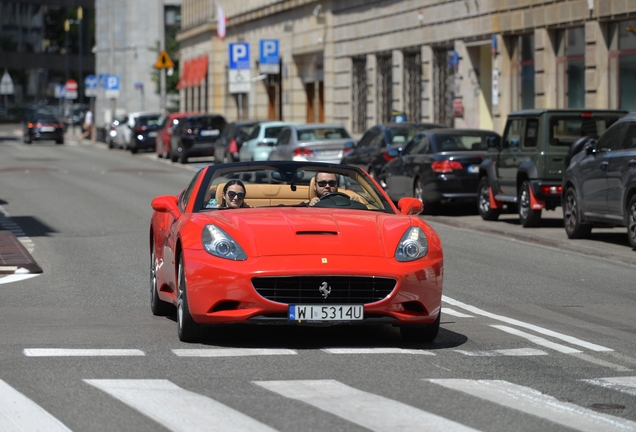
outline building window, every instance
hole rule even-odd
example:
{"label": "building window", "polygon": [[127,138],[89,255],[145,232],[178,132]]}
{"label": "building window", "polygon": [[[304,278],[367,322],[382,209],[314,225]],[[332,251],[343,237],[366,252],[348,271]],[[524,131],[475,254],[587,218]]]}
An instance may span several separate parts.
{"label": "building window", "polygon": [[516,36],[511,38],[511,62],[513,82],[512,105],[512,110],[525,109],[531,109],[535,107],[535,74],[534,53],[535,49],[534,38],[534,34]]}
{"label": "building window", "polygon": [[421,118],[421,72],[422,68],[421,61],[421,55],[418,51],[417,53],[405,53],[404,58],[404,103],[407,119],[410,121],[420,122]]}
{"label": "building window", "polygon": [[584,27],[573,28],[557,31],[556,37],[557,67],[557,108],[585,108],[585,36]]}
{"label": "building window", "polygon": [[612,109],[622,109],[630,111],[636,110],[636,20],[631,20],[612,23],[608,26],[609,36],[609,74],[610,80],[609,99],[609,107]]}
{"label": "building window", "polygon": [[392,57],[390,56],[378,57],[377,60],[377,123],[387,122],[391,119],[392,99]]}
{"label": "building window", "polygon": [[352,92],[352,129],[354,133],[363,133],[366,129],[367,95],[366,58],[360,58],[358,59],[353,59]]}

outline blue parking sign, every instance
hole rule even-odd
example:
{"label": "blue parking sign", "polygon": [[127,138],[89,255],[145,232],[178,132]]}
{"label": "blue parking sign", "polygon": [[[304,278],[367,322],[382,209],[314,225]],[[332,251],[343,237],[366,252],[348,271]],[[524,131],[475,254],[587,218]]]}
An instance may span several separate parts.
{"label": "blue parking sign", "polygon": [[279,41],[274,39],[264,39],[260,41],[259,71],[261,73],[276,74],[280,73]]}
{"label": "blue parking sign", "polygon": [[229,69],[233,70],[236,69],[250,69],[249,43],[245,42],[240,42],[236,43],[229,43]]}

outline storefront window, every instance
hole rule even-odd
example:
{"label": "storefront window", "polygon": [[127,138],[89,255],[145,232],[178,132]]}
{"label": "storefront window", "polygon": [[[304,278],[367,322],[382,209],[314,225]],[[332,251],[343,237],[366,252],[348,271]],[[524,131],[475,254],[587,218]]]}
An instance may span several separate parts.
{"label": "storefront window", "polygon": [[531,109],[535,107],[535,75],[534,52],[534,34],[528,34],[526,35],[516,36],[511,39],[511,45],[512,51],[511,62],[513,77],[513,95],[512,106],[513,110],[522,109]]}
{"label": "storefront window", "polygon": [[609,67],[610,69],[610,108],[617,108],[632,111],[636,111],[636,20],[630,20],[609,24],[610,58]]}
{"label": "storefront window", "polygon": [[585,108],[585,38],[584,27],[570,28],[572,29],[559,30],[556,35],[557,69],[557,106],[560,108]]}

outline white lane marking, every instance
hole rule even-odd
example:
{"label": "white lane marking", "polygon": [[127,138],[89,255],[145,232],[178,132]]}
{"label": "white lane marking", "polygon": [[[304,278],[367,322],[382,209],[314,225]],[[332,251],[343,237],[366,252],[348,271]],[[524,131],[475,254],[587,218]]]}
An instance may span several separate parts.
{"label": "white lane marking", "polygon": [[455,351],[464,355],[469,356],[528,356],[549,355],[544,351],[540,350],[531,348],[520,348],[518,349],[506,349],[487,351],[478,351],[456,350]]}
{"label": "white lane marking", "polygon": [[183,389],[167,380],[116,380],[84,379],[85,382],[105,392],[172,431],[197,432],[225,431],[270,432],[276,430],[260,422],[208,397]]}
{"label": "white lane marking", "polygon": [[541,334],[559,339],[574,345],[580,346],[595,351],[614,351],[613,349],[587,342],[577,338],[560,333],[531,324],[527,323],[511,318],[491,313],[486,311],[455,300],[446,296],[442,296],[442,301],[461,308],[478,315],[484,316],[513,325],[529,329]]}
{"label": "white lane marking", "polygon": [[442,314],[445,315],[449,315],[462,318],[471,318],[474,316],[466,314],[463,313],[450,308],[443,307],[442,310]]}
{"label": "white lane marking", "polygon": [[555,350],[562,353],[568,354],[581,353],[581,351],[564,345],[552,342],[538,336],[527,333],[507,326],[499,325],[491,325],[491,327],[499,329],[503,331],[526,339],[538,345]]}
{"label": "white lane marking", "polygon": [[534,389],[500,380],[435,379],[429,379],[428,381],[510,408],[562,425],[569,428],[587,432],[593,432],[632,431],[636,430],[636,423],[625,419],[600,413],[568,402],[562,402],[555,398],[544,394]]}
{"label": "white lane marking", "polygon": [[626,376],[622,377],[610,377],[594,379],[585,379],[581,381],[590,383],[599,386],[622,392],[628,394],[632,396],[636,396],[636,376]]}
{"label": "white lane marking", "polygon": [[4,277],[0,278],[0,284],[4,284],[8,283],[17,282],[23,280],[25,280],[36,277],[41,275],[41,273],[37,273],[39,274],[16,274],[8,275]]}
{"label": "white lane marking", "polygon": [[331,354],[407,354],[426,355],[435,356],[435,354],[431,352],[421,350],[394,348],[389,347],[385,348],[325,348],[321,350]]}
{"label": "white lane marking", "polygon": [[288,398],[298,400],[353,423],[377,432],[390,431],[413,432],[436,431],[472,431],[476,430],[456,422],[390,399],[353,388],[335,380],[300,380],[296,381],[253,381],[258,385]]}
{"label": "white lane marking", "polygon": [[255,356],[284,355],[294,355],[298,353],[295,350],[283,349],[235,348],[235,349],[230,348],[228,349],[173,349],[172,351],[176,356],[183,357],[232,357]]}
{"label": "white lane marking", "polygon": [[56,418],[23,394],[11,387],[4,381],[0,379],[0,431],[7,432],[42,431],[53,432],[66,432],[71,430],[67,427]]}
{"label": "white lane marking", "polygon": [[112,356],[143,356],[146,354],[142,351],[137,349],[69,349],[47,348],[28,348],[23,350],[24,355],[30,357],[89,357]]}

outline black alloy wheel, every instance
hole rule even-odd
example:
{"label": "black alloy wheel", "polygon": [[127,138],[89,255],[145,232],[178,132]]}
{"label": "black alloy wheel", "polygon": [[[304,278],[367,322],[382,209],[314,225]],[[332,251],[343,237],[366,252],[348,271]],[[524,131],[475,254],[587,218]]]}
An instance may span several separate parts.
{"label": "black alloy wheel", "polygon": [[583,224],[581,212],[575,189],[571,187],[566,190],[563,205],[563,209],[564,227],[569,239],[578,239],[589,238],[592,228],[592,224]]}
{"label": "black alloy wheel", "polygon": [[153,241],[153,244],[150,261],[150,304],[153,315],[158,316],[170,316],[174,311],[174,306],[171,304],[164,301],[159,298],[158,293],[156,270],[156,264],[155,247]]}
{"label": "black alloy wheel", "polygon": [[489,182],[487,177],[482,177],[479,183],[478,190],[478,211],[483,220],[490,221],[496,221],[499,217],[501,212],[499,209],[495,209],[491,208],[490,203],[490,187]]}
{"label": "black alloy wheel", "polygon": [[433,324],[425,325],[408,325],[400,326],[400,331],[402,338],[408,341],[430,343],[434,341],[438,334],[440,326],[441,316],[441,311]]}
{"label": "black alloy wheel", "polygon": [[541,210],[534,210],[531,208],[530,197],[530,184],[528,181],[524,181],[521,186],[518,192],[518,206],[520,222],[523,227],[535,227],[539,225],[541,220]]}
{"label": "black alloy wheel", "polygon": [[23,142],[26,144],[31,144],[32,142],[32,141],[31,137],[27,134],[25,134],[24,137]]}
{"label": "black alloy wheel", "polygon": [[200,331],[200,327],[192,318],[189,311],[185,273],[183,258],[182,254],[179,259],[178,272],[178,288],[177,311],[178,337],[181,342],[195,342],[199,339]]}
{"label": "black alloy wheel", "polygon": [[636,194],[630,198],[628,207],[627,224],[627,229],[628,239],[631,246],[633,250],[636,250]]}

